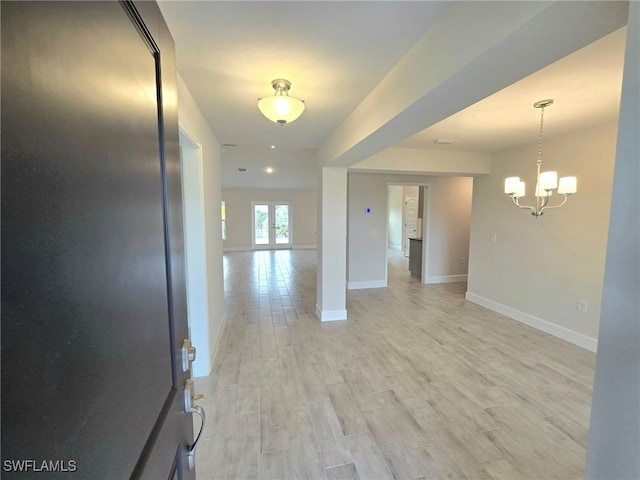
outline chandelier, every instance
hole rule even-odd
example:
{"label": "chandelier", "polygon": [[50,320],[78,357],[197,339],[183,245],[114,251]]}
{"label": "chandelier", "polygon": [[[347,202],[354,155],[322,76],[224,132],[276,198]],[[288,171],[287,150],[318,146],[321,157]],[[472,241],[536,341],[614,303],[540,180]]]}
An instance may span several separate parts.
{"label": "chandelier", "polygon": [[[525,196],[525,183],[518,177],[510,177],[505,179],[505,193],[510,196],[515,206],[522,209],[529,209],[532,215],[537,218],[541,216],[546,209],[557,208],[561,207],[567,202],[568,196],[577,191],[577,181],[576,177],[563,177],[558,180],[557,172],[551,171],[541,173],[543,128],[544,112],[545,107],[553,104],[553,99],[546,99],[534,103],[533,107],[541,109],[540,127],[538,145],[537,170],[535,194],[536,202],[534,206],[525,205],[521,205],[519,199]],[[548,205],[553,189],[557,189],[557,193],[564,196],[562,202],[556,205]]]}
{"label": "chandelier", "polygon": [[274,95],[258,99],[258,108],[265,117],[272,121],[281,125],[292,122],[298,118],[303,112],[305,108],[304,101],[295,97],[289,96],[288,92],[292,83],[285,79],[276,79],[272,81],[272,86],[275,91]]}

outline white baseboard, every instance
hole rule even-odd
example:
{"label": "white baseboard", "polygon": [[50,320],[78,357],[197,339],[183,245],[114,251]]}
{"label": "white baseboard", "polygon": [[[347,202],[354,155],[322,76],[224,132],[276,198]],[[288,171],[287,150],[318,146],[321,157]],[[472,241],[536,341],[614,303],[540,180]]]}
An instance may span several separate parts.
{"label": "white baseboard", "polygon": [[347,282],[347,289],[352,290],[361,289],[380,288],[384,288],[388,286],[386,281],[382,280],[378,280],[374,281],[367,281],[351,282]]}
{"label": "white baseboard", "polygon": [[397,251],[402,251],[402,249],[401,245],[391,244],[389,244],[388,247],[389,249]]}
{"label": "white baseboard", "polygon": [[347,320],[347,310],[341,310],[327,311],[329,310],[322,311],[316,303],[316,314],[319,319],[324,322],[327,321],[332,321]]}
{"label": "white baseboard", "polygon": [[294,245],[293,248],[295,250],[313,250],[317,249],[317,245]]}
{"label": "white baseboard", "polygon": [[467,281],[468,275],[464,274],[462,275],[458,275],[438,276],[428,277],[426,283],[427,284],[453,283]]}
{"label": "white baseboard", "polygon": [[590,351],[597,352],[597,339],[582,334],[553,323],[483,297],[466,291],[465,299],[515,320],[566,341]]}

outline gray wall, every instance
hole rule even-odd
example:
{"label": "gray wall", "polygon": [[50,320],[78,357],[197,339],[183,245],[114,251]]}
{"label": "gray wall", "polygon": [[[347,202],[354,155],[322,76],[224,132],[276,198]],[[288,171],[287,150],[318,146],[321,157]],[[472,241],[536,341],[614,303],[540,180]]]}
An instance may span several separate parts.
{"label": "gray wall", "polygon": [[[557,170],[559,176],[578,176],[578,192],[570,197],[566,205],[558,210],[547,210],[542,217],[535,219],[528,211],[517,209],[504,193],[504,177],[519,176],[526,182],[526,195],[521,204],[531,204],[533,200],[537,144],[532,144],[494,155],[492,174],[474,178],[474,190],[469,273],[467,299],[564,339],[595,351],[600,313],[617,126],[609,124],[546,140],[543,149],[543,170]],[[588,301],[587,313],[577,311],[578,300]],[[560,196],[553,195],[551,203],[560,203]]]}
{"label": "gray wall", "polygon": [[[455,280],[460,275],[466,276],[469,245],[469,234],[471,209],[472,177],[457,177],[418,175],[402,175],[367,173],[348,173],[348,281],[350,288],[361,288],[368,284],[380,286],[385,283],[387,238],[386,234],[387,222],[387,195],[389,183],[403,183],[411,185],[429,184],[429,212],[428,227],[430,233],[427,246],[427,279],[434,282]],[[365,214],[365,208],[371,208],[371,214]]]}
{"label": "gray wall", "polygon": [[640,64],[640,2],[630,2],[627,42],[611,211],[597,360],[587,458],[586,477],[590,479],[640,479],[640,235],[639,231],[640,213],[639,167],[640,151],[639,133],[640,125]]}

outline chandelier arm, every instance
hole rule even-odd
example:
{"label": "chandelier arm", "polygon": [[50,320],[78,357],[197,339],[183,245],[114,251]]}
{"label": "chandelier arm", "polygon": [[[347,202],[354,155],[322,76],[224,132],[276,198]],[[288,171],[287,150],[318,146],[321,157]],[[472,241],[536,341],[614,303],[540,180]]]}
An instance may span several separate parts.
{"label": "chandelier arm", "polygon": [[563,206],[567,202],[569,194],[562,194],[564,195],[564,199],[563,200],[560,204],[556,205],[546,205],[540,210],[542,211],[546,209],[550,209],[559,208]]}
{"label": "chandelier arm", "polygon": [[536,208],[531,206],[525,205],[520,205],[517,197],[512,196],[511,198],[515,206],[516,205],[518,208],[523,209],[527,209],[531,210],[531,212],[535,214],[536,210]]}
{"label": "chandelier arm", "polygon": [[540,205],[540,211],[544,210],[546,207],[550,198],[549,192],[547,195],[548,196],[542,197],[541,207]]}

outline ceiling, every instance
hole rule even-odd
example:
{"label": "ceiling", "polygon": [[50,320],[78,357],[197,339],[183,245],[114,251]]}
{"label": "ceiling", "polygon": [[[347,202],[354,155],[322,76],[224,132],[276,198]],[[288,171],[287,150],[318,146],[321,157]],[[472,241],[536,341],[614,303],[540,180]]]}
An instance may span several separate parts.
{"label": "ceiling", "polygon": [[[499,152],[520,145],[537,141],[540,116],[540,110],[532,107],[535,101],[551,98],[554,104],[545,108],[544,137],[548,138],[617,120],[621,92],[626,28],[622,28],[488,97],[415,135],[401,142],[396,146],[411,148],[452,148],[466,151]],[[449,146],[434,145],[434,139],[455,139],[457,142]]]}
{"label": "ceiling", "polygon": [[[222,187],[277,188],[316,188],[315,151],[452,3],[418,1],[328,2],[160,1],[159,5],[176,42],[178,71],[222,145]],[[623,28],[396,145],[411,148],[443,148],[470,151],[496,152],[536,140],[540,112],[532,107],[533,101],[552,97],[556,103],[545,111],[545,138],[617,119],[621,86],[625,33]],[[305,100],[306,109],[299,121],[283,126],[276,125],[262,116],[256,106],[258,97],[272,94],[271,79],[286,78],[292,82],[290,94]],[[451,146],[434,145],[435,138],[449,138],[457,141]],[[275,169],[271,175],[265,172],[267,165]],[[242,174],[237,168],[247,168]]]}

